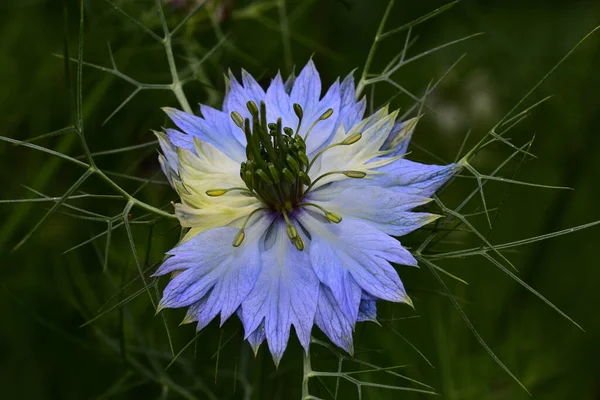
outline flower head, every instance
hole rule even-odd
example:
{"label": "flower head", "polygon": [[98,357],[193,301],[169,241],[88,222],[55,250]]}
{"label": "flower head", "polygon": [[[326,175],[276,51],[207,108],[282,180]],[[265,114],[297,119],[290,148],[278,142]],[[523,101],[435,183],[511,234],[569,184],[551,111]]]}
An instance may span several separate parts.
{"label": "flower head", "polygon": [[309,61],[299,75],[285,81],[277,74],[266,91],[244,70],[241,84],[230,74],[230,86],[221,111],[202,105],[200,118],[171,108],[165,110],[180,130],[168,129],[158,135],[163,153],[159,158],[162,168],[182,200],[174,206],[181,225],[189,229],[181,244],[174,248],[155,275],[177,272],[164,291],[159,308],[189,307],[184,322],[197,322],[198,331],[220,314],[221,324],[236,312],[245,328],[245,335],[255,351],[265,339],[277,364],[287,345],[292,324],[301,344],[307,350],[314,323],[339,347],[352,352],[352,332],[357,321],[376,320],[376,300],[411,303],[393,264],[416,265],[416,260],[395,237],[404,235],[436,219],[436,215],[411,210],[430,201],[430,197],[455,171],[456,167],[419,164],[403,159],[417,119],[396,123],[397,114],[386,107],[363,119],[366,100],[356,101],[354,80],[351,74],[340,83],[336,81],[321,98],[321,81],[313,62]]}

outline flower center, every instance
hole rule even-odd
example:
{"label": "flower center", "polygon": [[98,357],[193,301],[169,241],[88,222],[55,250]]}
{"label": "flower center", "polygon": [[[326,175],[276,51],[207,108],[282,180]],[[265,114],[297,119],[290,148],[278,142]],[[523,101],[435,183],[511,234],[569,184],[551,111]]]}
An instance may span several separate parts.
{"label": "flower center", "polygon": [[[267,123],[265,102],[261,102],[259,108],[251,101],[246,103],[252,119],[246,118],[244,121],[239,113],[233,112],[231,116],[234,121],[244,132],[247,142],[246,151],[247,161],[240,163],[240,175],[249,190],[255,194],[264,204],[267,208],[280,212],[287,212],[298,206],[303,195],[305,186],[310,186],[311,180],[308,175],[309,162],[306,152],[306,145],[305,141],[298,132],[302,122],[303,111],[299,105],[294,107],[299,119],[298,127],[295,132],[289,127],[283,127],[281,118],[278,118],[276,123]],[[333,112],[329,111],[322,116],[319,120],[327,119]]]}
{"label": "flower center", "polygon": [[320,210],[329,221],[335,223],[341,222],[342,217],[335,213],[327,210],[317,204],[302,201],[306,194],[318,181],[327,176],[335,174],[343,174],[350,178],[363,178],[367,174],[362,171],[333,171],[325,173],[312,180],[309,176],[309,172],[315,161],[326,151],[336,146],[352,145],[361,139],[362,133],[356,133],[349,135],[340,142],[329,145],[320,150],[310,161],[306,152],[306,141],[316,124],[331,117],[333,110],[329,109],[319,116],[309,127],[302,138],[300,134],[304,113],[299,103],[292,106],[298,119],[298,124],[295,131],[289,127],[283,127],[281,118],[278,118],[276,123],[268,123],[265,103],[261,102],[259,108],[252,100],[245,103],[252,117],[244,119],[236,110],[230,114],[235,124],[243,131],[247,141],[246,150],[247,160],[240,165],[240,175],[246,186],[226,189],[213,189],[206,191],[207,195],[213,197],[221,196],[231,191],[242,191],[257,197],[265,207],[258,208],[248,215],[232,244],[237,247],[242,243],[245,237],[245,228],[252,216],[260,211],[271,210],[281,213],[286,222],[288,236],[294,243],[298,250],[303,250],[304,244],[301,237],[288,217],[290,211],[298,207],[312,207]]}

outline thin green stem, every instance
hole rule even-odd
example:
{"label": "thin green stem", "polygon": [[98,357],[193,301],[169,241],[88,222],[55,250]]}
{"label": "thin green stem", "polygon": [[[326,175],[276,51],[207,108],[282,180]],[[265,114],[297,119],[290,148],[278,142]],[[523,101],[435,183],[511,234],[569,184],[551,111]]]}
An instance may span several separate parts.
{"label": "thin green stem", "polygon": [[178,218],[173,214],[171,214],[141,201],[137,199],[131,195],[112,180],[102,171],[96,168],[92,167],[94,171],[98,176],[104,180],[118,192],[122,194],[122,195],[127,201],[131,202],[136,206],[158,215],[168,218],[173,219]]}
{"label": "thin green stem", "polygon": [[172,78],[172,83],[171,88],[181,106],[185,112],[193,114],[193,112],[185,95],[182,89],[182,84],[178,74],[172,49],[171,36],[162,7],[161,0],[157,0],[155,1],[163,29],[164,35],[163,42],[168,63]]}
{"label": "thin green stem", "polygon": [[303,369],[302,392],[302,400],[310,399],[309,388],[309,380],[313,375],[312,367],[311,366],[310,349],[308,349],[304,352],[303,359]]}
{"label": "thin green stem", "polygon": [[388,6],[380,23],[379,27],[368,55],[362,72],[361,77],[356,89],[355,97],[358,101],[366,85],[368,73],[376,51],[379,42],[382,38],[384,28],[395,2],[395,0],[391,0],[388,5]]}

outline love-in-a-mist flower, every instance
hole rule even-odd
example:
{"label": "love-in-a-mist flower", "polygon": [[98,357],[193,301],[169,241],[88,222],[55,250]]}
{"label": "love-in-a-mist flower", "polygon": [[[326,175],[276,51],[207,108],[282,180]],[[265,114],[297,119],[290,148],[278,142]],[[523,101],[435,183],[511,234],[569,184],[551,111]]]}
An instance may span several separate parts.
{"label": "love-in-a-mist flower", "polygon": [[296,78],[292,77],[285,82],[277,74],[266,91],[244,70],[241,85],[231,73],[222,111],[202,105],[200,117],[170,108],[165,110],[180,130],[168,129],[158,135],[163,152],[159,160],[169,180],[182,200],[174,208],[181,225],[189,229],[181,243],[169,252],[170,256],[154,275],[174,274],[163,293],[160,308],[189,307],[184,322],[197,322],[198,331],[220,314],[221,324],[236,312],[245,328],[245,336],[255,351],[265,338],[275,362],[279,362],[287,345],[292,324],[302,347],[308,348],[313,325],[317,326],[339,347],[352,352],[352,334],[357,321],[375,320],[377,300],[412,304],[392,264],[415,266],[417,262],[395,237],[404,235],[436,219],[436,215],[411,210],[430,201],[430,197],[456,170],[455,166],[426,165],[403,159],[417,119],[396,123],[397,111],[390,112],[386,106],[364,119],[365,100],[356,101],[353,75],[334,83],[321,98],[321,80],[311,60]]}

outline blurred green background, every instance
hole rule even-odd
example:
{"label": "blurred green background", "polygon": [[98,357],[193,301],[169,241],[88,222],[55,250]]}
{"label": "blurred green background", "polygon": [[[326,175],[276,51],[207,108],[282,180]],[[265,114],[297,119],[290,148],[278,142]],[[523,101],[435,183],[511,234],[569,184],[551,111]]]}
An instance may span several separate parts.
{"label": "blurred green background", "polygon": [[[193,326],[177,326],[184,312],[168,310],[155,318],[149,297],[143,290],[124,228],[113,231],[107,269],[103,271],[105,236],[64,255],[64,251],[105,231],[107,223],[72,218],[73,209],[62,208],[17,252],[10,251],[50,208],[53,203],[0,204],[0,313],[0,396],[4,399],[294,399],[300,397],[301,357],[295,338],[277,371],[264,344],[256,359],[242,338],[239,323],[231,320],[221,330],[214,322],[194,340]],[[411,56],[478,31],[486,34],[452,46],[407,65],[392,77],[403,87],[420,96],[431,79],[438,79],[465,52],[466,56],[428,98],[425,118],[419,124],[409,158],[430,163],[452,162],[468,129],[473,130],[467,149],[499,120],[573,45],[600,23],[600,1],[485,1],[466,0],[412,30],[418,41],[408,50]],[[600,399],[600,378],[597,367],[600,350],[598,227],[507,251],[520,276],[583,326],[584,333],[480,256],[440,261],[439,265],[469,282],[469,286],[444,278],[481,336],[537,399]],[[199,102],[218,106],[224,89],[223,72],[245,68],[266,85],[279,68],[287,75],[294,64],[300,69],[312,54],[326,84],[363,66],[387,0],[240,1],[209,2],[195,14],[174,39],[175,58],[182,73],[192,76],[184,89],[193,107]],[[496,244],[544,234],[600,219],[598,208],[600,160],[599,37],[593,35],[524,105],[552,96],[507,136],[519,147],[536,135],[531,151],[540,159],[509,163],[501,175],[530,182],[573,187],[575,191],[539,189],[492,182],[484,187],[488,205],[498,215],[490,234],[483,215],[469,220]],[[526,399],[530,397],[490,357],[478,343],[426,267],[399,270],[415,303],[416,313],[398,305],[380,305],[382,328],[370,323],[359,324],[355,333],[357,357],[382,367],[405,365],[399,372],[432,386],[444,399]],[[77,1],[4,0],[0,5],[0,105],[3,136],[25,140],[72,125],[71,101],[63,59],[65,39],[71,55],[75,58],[79,15]],[[159,107],[178,105],[171,91],[143,90],[105,123],[106,119],[136,87],[109,73],[85,67],[83,88],[85,135],[101,169],[127,176],[110,175],[131,193],[142,184],[126,176],[153,180],[138,193],[145,201],[161,207],[176,199],[159,170],[152,130],[169,125]],[[85,1],[85,60],[111,69],[108,42],[120,71],[144,83],[169,83],[170,75],[162,45],[104,0]],[[48,196],[61,196],[84,171],[40,152],[0,142],[0,199],[38,198],[31,188]],[[177,225],[162,221],[132,225],[138,255],[148,277],[179,236]],[[391,29],[446,4],[436,0],[397,2],[387,23]],[[160,24],[153,0],[116,1],[120,9],[160,35]],[[473,164],[483,173],[489,173],[512,153],[506,145],[490,145],[478,154]],[[83,154],[76,135],[71,131],[34,142],[75,157]],[[111,199],[81,199],[67,204],[105,215],[119,215],[125,202]],[[380,84],[373,95],[375,108],[392,98],[392,105],[408,109],[415,101],[390,85]],[[378,50],[372,70],[379,71],[403,48],[405,37],[402,33],[385,41]],[[458,178],[441,199],[453,208],[475,187],[473,179]],[[441,251],[469,248],[480,243],[472,233],[454,232],[435,249]],[[363,388],[364,399],[426,399],[428,394]],[[171,28],[183,19],[192,5],[184,1],[164,7]],[[313,348],[314,367],[336,369],[337,359],[326,348]],[[335,388],[335,379],[311,380],[311,393],[327,400]],[[380,372],[354,376],[389,385],[418,386]],[[81,188],[87,193],[113,194],[105,182],[92,178]],[[285,54],[280,19],[284,3],[291,46]],[[343,382],[337,398],[356,399],[356,388]],[[463,212],[481,211],[481,199],[476,195]],[[427,231],[408,237],[405,243],[416,246]],[[170,341],[176,353],[191,343],[166,372],[172,357]],[[106,155],[101,152],[145,144],[133,150]],[[149,220],[140,209],[133,209],[131,219]],[[80,325],[107,310],[112,310],[85,327]]]}

